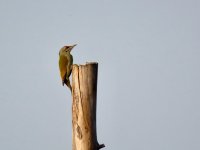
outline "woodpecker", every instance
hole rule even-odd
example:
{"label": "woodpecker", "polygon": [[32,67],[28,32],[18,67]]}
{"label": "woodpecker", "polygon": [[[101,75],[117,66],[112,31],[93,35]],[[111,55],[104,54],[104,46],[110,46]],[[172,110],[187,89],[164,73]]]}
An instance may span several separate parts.
{"label": "woodpecker", "polygon": [[72,49],[77,45],[75,44],[76,45],[68,46],[64,46],[60,49],[59,54],[59,64],[60,74],[62,81],[62,83],[63,87],[65,83],[68,86],[66,87],[70,87],[69,88],[72,93],[72,88],[70,83],[70,79],[69,78],[71,74],[73,61],[73,57],[70,53]]}

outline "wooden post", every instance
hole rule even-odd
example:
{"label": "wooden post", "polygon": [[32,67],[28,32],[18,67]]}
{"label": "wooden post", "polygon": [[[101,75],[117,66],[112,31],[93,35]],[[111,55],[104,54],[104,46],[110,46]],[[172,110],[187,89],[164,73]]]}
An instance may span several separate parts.
{"label": "wooden post", "polygon": [[99,145],[97,140],[96,123],[96,107],[97,99],[96,101],[97,93],[97,81],[98,67],[98,63],[86,63],[86,65],[73,65],[72,74],[72,94],[73,98],[72,107],[72,117],[73,137],[72,142],[73,150],[97,150],[102,148],[106,146],[103,144]]}

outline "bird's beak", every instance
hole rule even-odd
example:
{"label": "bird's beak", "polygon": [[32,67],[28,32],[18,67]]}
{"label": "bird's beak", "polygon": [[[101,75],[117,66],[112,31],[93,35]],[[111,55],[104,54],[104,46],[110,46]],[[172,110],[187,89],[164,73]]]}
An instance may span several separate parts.
{"label": "bird's beak", "polygon": [[71,47],[74,47],[78,44],[75,44]]}
{"label": "bird's beak", "polygon": [[71,46],[70,53],[71,51],[71,50],[78,44],[75,44]]}

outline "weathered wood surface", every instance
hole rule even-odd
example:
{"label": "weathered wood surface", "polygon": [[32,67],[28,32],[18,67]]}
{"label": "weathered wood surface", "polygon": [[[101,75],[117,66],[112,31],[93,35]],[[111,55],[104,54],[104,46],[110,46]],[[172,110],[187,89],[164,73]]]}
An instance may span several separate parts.
{"label": "weathered wood surface", "polygon": [[99,145],[97,140],[96,123],[96,118],[97,88],[97,83],[98,67],[98,63],[88,63],[85,65],[73,65],[72,74],[72,94],[73,98],[72,107],[72,117],[73,137],[72,142],[73,150],[97,150],[102,148],[106,146],[103,144]]}

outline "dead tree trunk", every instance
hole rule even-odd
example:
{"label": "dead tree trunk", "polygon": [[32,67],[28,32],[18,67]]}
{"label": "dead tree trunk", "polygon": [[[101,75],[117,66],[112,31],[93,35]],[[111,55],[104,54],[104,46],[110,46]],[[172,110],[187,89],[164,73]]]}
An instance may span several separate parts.
{"label": "dead tree trunk", "polygon": [[88,63],[85,65],[73,65],[72,74],[72,94],[73,98],[72,109],[72,116],[73,138],[72,142],[73,150],[97,150],[102,148],[105,147],[104,144],[99,145],[97,140],[96,123],[96,107],[97,99],[96,101],[97,93],[97,81],[98,67],[98,63]]}

